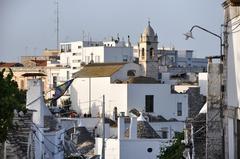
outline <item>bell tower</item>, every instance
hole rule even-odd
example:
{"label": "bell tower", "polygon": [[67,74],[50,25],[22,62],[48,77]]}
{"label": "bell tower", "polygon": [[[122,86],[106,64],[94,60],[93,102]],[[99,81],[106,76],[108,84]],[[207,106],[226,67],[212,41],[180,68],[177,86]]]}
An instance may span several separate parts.
{"label": "bell tower", "polygon": [[158,37],[155,33],[153,29],[150,24],[150,21],[148,21],[148,25],[145,29],[143,33],[140,38],[139,43],[138,49],[139,57],[139,64],[141,64],[143,69],[144,75],[147,77],[151,77],[157,79],[158,79],[158,59],[157,55],[158,41]]}

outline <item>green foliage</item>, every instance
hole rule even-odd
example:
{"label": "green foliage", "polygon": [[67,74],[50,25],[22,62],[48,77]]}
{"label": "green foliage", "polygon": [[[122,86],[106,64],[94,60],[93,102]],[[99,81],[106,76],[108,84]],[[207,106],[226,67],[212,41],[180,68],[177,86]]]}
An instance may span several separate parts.
{"label": "green foliage", "polygon": [[4,75],[5,70],[4,68],[1,72],[0,70],[0,143],[4,142],[6,139],[8,130],[12,127],[12,120],[14,116],[14,112],[15,108],[17,111],[24,111],[26,110],[25,105],[26,92],[18,89],[18,86],[16,81],[12,80],[13,76],[13,73],[11,69],[10,68],[10,72],[5,78]]}
{"label": "green foliage", "polygon": [[177,133],[175,137],[176,139],[175,143],[171,146],[166,149],[166,150],[161,153],[162,155],[161,154],[160,159],[182,159],[183,152],[185,147],[184,146],[181,142],[181,140],[185,139],[184,138],[184,134],[182,133]]}

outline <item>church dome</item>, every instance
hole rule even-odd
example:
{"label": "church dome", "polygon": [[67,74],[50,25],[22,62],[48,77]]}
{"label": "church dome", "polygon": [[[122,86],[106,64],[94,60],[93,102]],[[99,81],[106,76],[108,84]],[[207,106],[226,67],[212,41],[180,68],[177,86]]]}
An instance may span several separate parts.
{"label": "church dome", "polygon": [[154,36],[155,34],[153,29],[150,24],[150,22],[148,22],[148,26],[144,29],[143,36]]}

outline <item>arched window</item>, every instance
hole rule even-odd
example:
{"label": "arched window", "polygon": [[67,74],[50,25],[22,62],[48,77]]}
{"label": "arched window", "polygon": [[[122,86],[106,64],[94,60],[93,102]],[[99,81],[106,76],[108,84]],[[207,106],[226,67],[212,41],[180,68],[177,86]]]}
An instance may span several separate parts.
{"label": "arched window", "polygon": [[150,58],[153,59],[154,57],[154,49],[152,48],[150,48]]}
{"label": "arched window", "polygon": [[128,76],[135,76],[136,72],[136,70],[128,70],[127,75]]}
{"label": "arched window", "polygon": [[142,48],[141,55],[142,55],[142,59],[144,59],[145,54],[145,50],[146,49]]}

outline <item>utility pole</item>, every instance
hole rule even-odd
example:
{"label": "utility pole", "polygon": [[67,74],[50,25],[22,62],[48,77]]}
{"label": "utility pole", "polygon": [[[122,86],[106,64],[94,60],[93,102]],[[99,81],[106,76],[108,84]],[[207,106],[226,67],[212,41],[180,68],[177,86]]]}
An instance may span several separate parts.
{"label": "utility pole", "polygon": [[56,33],[57,31],[56,36],[56,44],[57,42],[56,46],[58,51],[59,49],[59,4],[58,0],[56,0]]}
{"label": "utility pole", "polygon": [[225,158],[227,153],[224,153],[228,151],[226,151],[227,145],[225,141],[226,133],[228,125],[223,122],[227,120],[227,117],[223,115],[227,112],[228,112],[227,99],[227,76],[228,64],[227,60],[228,54],[228,25],[230,16],[230,12],[229,3],[228,5],[227,3],[228,7],[224,6],[224,3],[223,6],[225,9],[224,14],[224,21],[223,28],[224,26],[223,35],[223,58],[222,56],[223,70],[222,79],[221,94],[222,102],[221,100],[222,106],[221,110],[222,122],[222,126],[223,130],[222,135],[222,140],[223,144],[222,146],[224,158]]}
{"label": "utility pole", "polygon": [[6,140],[3,144],[3,151],[4,155],[3,153],[3,159],[6,159],[6,150],[7,152],[6,146],[7,148],[6,143],[7,145]]}
{"label": "utility pole", "polygon": [[102,111],[102,158],[100,159],[105,159],[105,95],[103,95]]}
{"label": "utility pole", "polygon": [[89,117],[91,117],[91,103],[92,105],[91,100],[91,77],[89,77]]}

